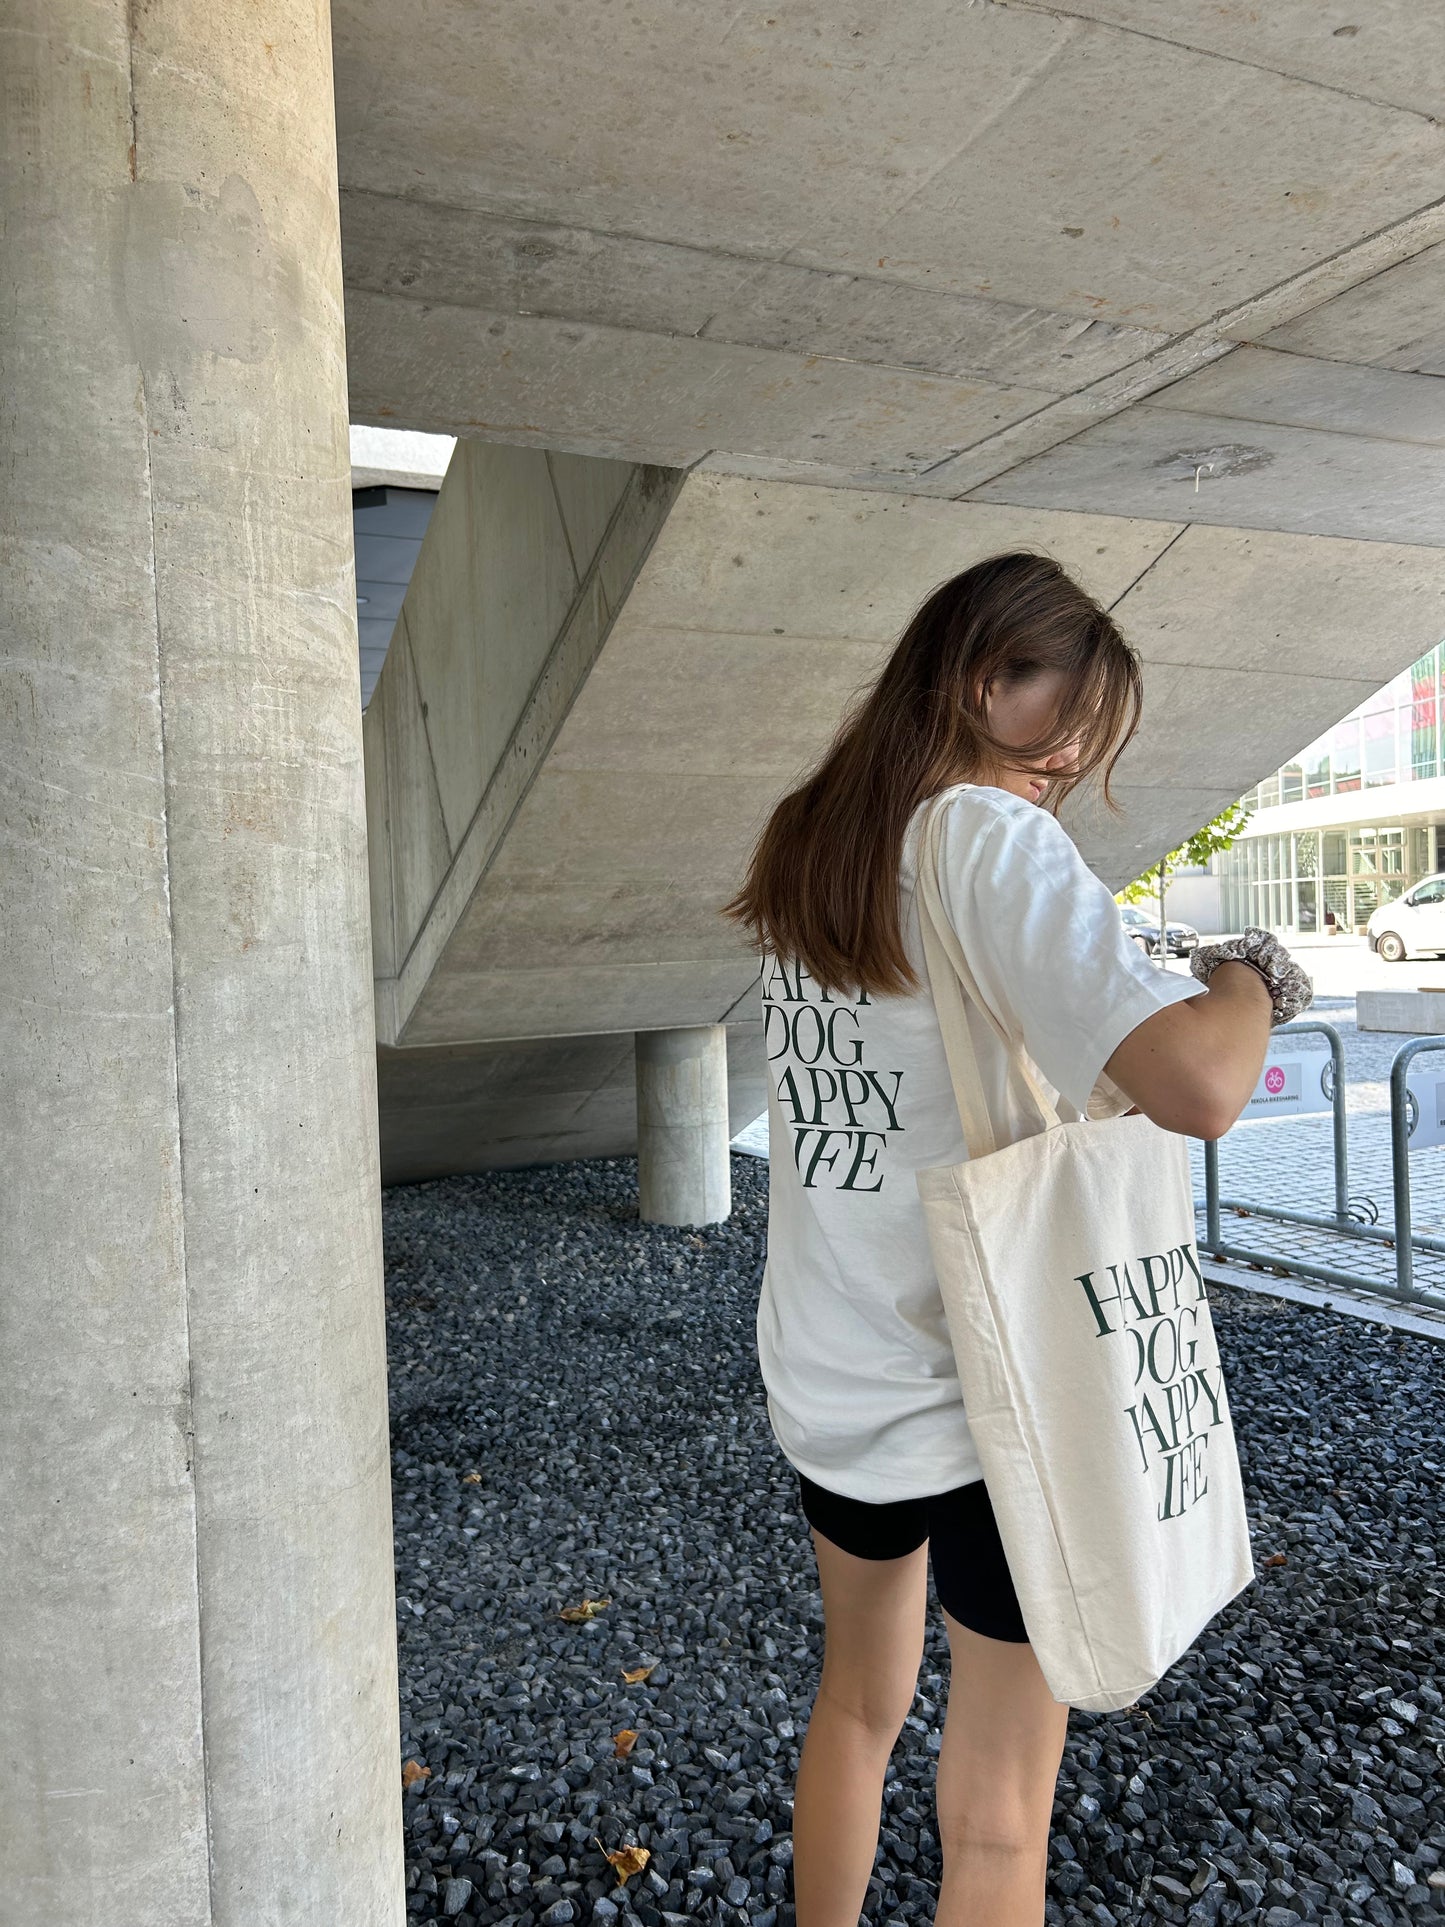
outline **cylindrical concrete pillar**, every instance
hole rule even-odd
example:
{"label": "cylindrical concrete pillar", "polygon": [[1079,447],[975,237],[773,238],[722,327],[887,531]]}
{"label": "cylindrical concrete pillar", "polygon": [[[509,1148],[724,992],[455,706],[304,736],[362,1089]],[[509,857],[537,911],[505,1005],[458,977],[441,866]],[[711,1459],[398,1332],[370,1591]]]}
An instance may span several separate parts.
{"label": "cylindrical concrete pillar", "polygon": [[0,1924],[143,1927],[401,1923],[404,1903],[370,948],[330,40],[325,0],[210,7],[191,0],[0,0],[0,191],[8,268],[0,301],[0,553],[6,599],[0,659],[0,1595]]}
{"label": "cylindrical concrete pillar", "polygon": [[698,1225],[727,1219],[731,1205],[726,1027],[718,1025],[637,1033],[635,1038],[640,1212],[641,1220],[675,1225]]}

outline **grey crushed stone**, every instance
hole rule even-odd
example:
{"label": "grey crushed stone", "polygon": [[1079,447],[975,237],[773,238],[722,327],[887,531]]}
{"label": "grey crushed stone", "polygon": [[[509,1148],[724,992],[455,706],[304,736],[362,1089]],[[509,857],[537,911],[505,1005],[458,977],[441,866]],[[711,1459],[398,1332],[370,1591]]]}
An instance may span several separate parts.
{"label": "grey crushed stone", "polygon": [[[793,1473],[770,1436],[752,1329],[767,1210],[767,1165],[735,1154],[733,1217],[695,1232],[638,1222],[635,1159],[599,1160],[389,1188],[384,1195],[403,1761],[431,1769],[404,1795],[408,1915],[467,1927],[676,1926],[791,1927],[791,1791],[822,1656],[821,1596]],[[1445,1357],[1439,1344],[1315,1309],[1215,1286],[1211,1293],[1245,1473],[1259,1576],[1135,1710],[1072,1716],[1053,1823],[1047,1921],[1398,1923],[1445,1917],[1445,1504]],[[878,1859],[862,1917],[883,1922],[931,1921],[941,1869],[931,1787],[947,1690],[947,1642],[930,1585],[930,1620],[917,1698],[888,1769]],[[646,1870],[620,1885],[603,1854],[634,1843],[651,1849]],[[611,1602],[583,1624],[557,1617],[585,1598]],[[631,1754],[615,1757],[614,1734],[637,1730]],[[629,1687],[621,1673],[647,1664],[650,1678]]]}

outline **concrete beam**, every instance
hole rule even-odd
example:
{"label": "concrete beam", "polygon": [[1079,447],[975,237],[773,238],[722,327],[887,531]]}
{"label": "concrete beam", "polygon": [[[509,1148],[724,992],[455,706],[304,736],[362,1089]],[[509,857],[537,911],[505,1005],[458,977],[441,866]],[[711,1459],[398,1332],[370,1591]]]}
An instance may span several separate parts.
{"label": "concrete beam", "polygon": [[385,1044],[404,1040],[418,999],[591,668],[682,479],[666,471],[469,442],[460,443],[432,516],[392,644],[365,718],[378,1037]]}

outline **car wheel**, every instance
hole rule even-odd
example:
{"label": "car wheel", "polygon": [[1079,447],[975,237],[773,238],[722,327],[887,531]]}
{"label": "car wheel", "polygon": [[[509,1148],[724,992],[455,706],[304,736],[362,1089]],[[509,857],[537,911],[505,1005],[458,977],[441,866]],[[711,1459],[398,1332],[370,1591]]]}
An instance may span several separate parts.
{"label": "car wheel", "polygon": [[1386,962],[1393,963],[1404,961],[1406,957],[1406,947],[1403,940],[1396,932],[1386,931],[1379,935],[1376,945],[1377,954]]}
{"label": "car wheel", "polygon": [[1152,955],[1152,947],[1148,939],[1140,934],[1130,940],[1146,955]]}

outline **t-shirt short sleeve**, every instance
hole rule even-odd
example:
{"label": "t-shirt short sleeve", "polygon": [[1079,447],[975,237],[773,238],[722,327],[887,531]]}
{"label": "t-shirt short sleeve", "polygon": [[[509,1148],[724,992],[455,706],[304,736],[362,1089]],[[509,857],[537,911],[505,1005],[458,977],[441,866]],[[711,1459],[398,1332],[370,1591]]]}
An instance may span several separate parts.
{"label": "t-shirt short sleeve", "polygon": [[1072,840],[1050,812],[1007,791],[972,785],[962,790],[947,809],[941,840],[940,881],[944,903],[985,1001],[1006,1031],[1021,1045],[1061,1096],[1082,1116],[1108,1059],[1129,1033],[1160,1008],[1204,993],[1202,984],[1151,963],[1125,933],[1116,903],[1106,884],[1088,868]]}

